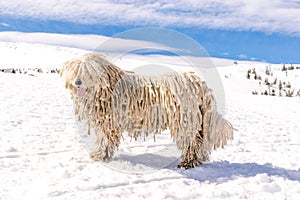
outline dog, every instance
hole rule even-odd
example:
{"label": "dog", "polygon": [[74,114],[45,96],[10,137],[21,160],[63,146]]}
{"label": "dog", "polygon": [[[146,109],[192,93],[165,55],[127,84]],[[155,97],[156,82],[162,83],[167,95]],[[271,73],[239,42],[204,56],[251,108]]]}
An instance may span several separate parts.
{"label": "dog", "polygon": [[125,71],[111,63],[102,55],[95,53],[88,53],[79,58],[73,59],[64,63],[60,73],[66,87],[70,92],[71,97],[75,105],[75,114],[79,120],[86,120],[89,134],[91,129],[95,129],[96,139],[96,150],[89,155],[93,160],[110,161],[120,144],[123,132],[128,132],[129,136],[135,139],[144,135],[148,136],[149,133],[158,134],[165,130],[169,129],[171,135],[181,153],[181,161],[178,166],[186,169],[195,167],[209,160],[210,155],[212,150],[226,145],[228,140],[233,139],[233,126],[217,112],[216,100],[205,82],[201,80],[194,72],[172,72],[155,77],[143,76],[138,75],[133,72]]}

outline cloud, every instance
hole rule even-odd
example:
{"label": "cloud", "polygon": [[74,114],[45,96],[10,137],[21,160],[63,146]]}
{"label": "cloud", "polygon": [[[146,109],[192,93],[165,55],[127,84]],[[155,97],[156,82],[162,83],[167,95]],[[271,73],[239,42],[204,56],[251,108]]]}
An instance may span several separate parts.
{"label": "cloud", "polygon": [[84,1],[70,0],[60,1],[62,0],[42,1],[28,0],[24,1],[14,0],[2,0],[0,3],[0,16],[5,15],[21,17],[28,17],[47,20],[50,19],[80,23],[91,24],[116,25],[162,26],[181,27],[200,27],[231,30],[242,30],[261,31],[270,33],[274,32],[300,36],[300,2],[297,0],[229,0],[220,1],[216,0],[208,1],[201,0],[197,1],[189,0],[160,0],[162,1],[150,0],[139,1],[137,0],[88,0]]}
{"label": "cloud", "polygon": [[5,27],[9,27],[10,25],[6,23],[2,22],[0,22],[0,25]]}
{"label": "cloud", "polygon": [[244,54],[241,54],[237,56],[241,59],[247,59],[248,56]]}

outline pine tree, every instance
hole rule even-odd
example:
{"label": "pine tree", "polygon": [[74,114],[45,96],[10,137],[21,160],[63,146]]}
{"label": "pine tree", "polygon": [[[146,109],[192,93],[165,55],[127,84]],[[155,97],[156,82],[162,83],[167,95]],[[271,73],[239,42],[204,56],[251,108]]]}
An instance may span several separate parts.
{"label": "pine tree", "polygon": [[279,90],[282,90],[283,86],[282,88],[282,81],[280,79],[279,84]]}
{"label": "pine tree", "polygon": [[247,73],[246,77],[248,78],[246,79],[250,79],[250,76],[251,70],[248,70]]}
{"label": "pine tree", "polygon": [[291,85],[289,81],[286,85],[286,88],[291,88]]}
{"label": "pine tree", "polygon": [[254,75],[254,79],[257,80],[257,73],[255,71]]}
{"label": "pine tree", "polygon": [[268,80],[268,78],[266,78],[264,84],[265,82],[265,85],[269,86],[270,84]]}
{"label": "pine tree", "polygon": [[277,77],[276,77],[273,83],[273,85],[276,85],[277,83]]}

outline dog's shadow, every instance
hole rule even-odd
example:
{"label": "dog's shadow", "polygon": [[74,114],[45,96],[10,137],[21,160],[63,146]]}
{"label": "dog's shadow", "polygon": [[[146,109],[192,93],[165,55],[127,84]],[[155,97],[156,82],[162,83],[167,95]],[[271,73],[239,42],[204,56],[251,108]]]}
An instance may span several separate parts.
{"label": "dog's shadow", "polygon": [[180,158],[176,157],[166,157],[158,155],[152,154],[131,155],[127,155],[121,154],[111,162],[121,163],[123,162],[127,167],[125,167],[125,171],[128,170],[128,173],[141,173],[154,172],[158,170],[167,169],[175,171],[185,177],[196,180],[200,182],[216,182],[220,183],[229,181],[238,177],[254,177],[259,174],[265,174],[269,176],[278,176],[289,180],[296,181],[300,182],[300,169],[296,170],[292,170],[276,167],[271,164],[265,164],[261,165],[254,162],[250,163],[231,163],[227,161],[217,161],[205,163],[198,167],[186,170],[184,169],[178,169],[177,166],[180,162]]}
{"label": "dog's shadow", "polygon": [[[176,168],[180,161],[180,153],[176,151],[176,146],[171,146],[160,152],[162,154],[154,153],[145,153],[137,155],[122,151],[118,154],[114,156],[113,160],[103,164],[115,170],[121,171],[125,173],[141,174],[148,173],[154,173],[160,170],[167,169],[178,172],[182,176],[203,182],[207,181],[212,182],[224,182],[239,177],[254,177],[259,174],[266,174],[269,176],[278,176],[290,180],[300,182],[300,169],[296,170],[291,170],[277,167],[270,164],[258,164],[254,162],[250,163],[231,163],[227,161],[214,161],[205,163],[198,167],[186,170]],[[94,141],[89,144],[85,141],[87,147],[94,146]],[[169,156],[171,152],[173,156]]]}
{"label": "dog's shadow", "polygon": [[254,162],[250,163],[230,163],[227,161],[220,161],[214,162],[206,163],[198,167],[192,169],[186,170],[179,170],[180,173],[186,177],[197,180],[200,182],[206,182],[204,181],[213,182],[217,182],[219,183],[228,181],[234,179],[238,177],[254,177],[259,174],[265,174],[269,176],[278,176],[289,180],[296,181],[300,182],[300,169],[296,170],[292,170],[276,167],[269,163],[261,165]]}
{"label": "dog's shadow", "polygon": [[179,158],[174,156],[168,157],[167,157],[160,155],[150,153],[146,153],[144,154],[133,155],[131,154],[119,154],[115,156],[113,160],[105,164],[107,166],[116,170],[121,171],[127,173],[141,174],[148,173],[152,173],[158,170],[169,168],[174,168],[174,166],[178,164]]}

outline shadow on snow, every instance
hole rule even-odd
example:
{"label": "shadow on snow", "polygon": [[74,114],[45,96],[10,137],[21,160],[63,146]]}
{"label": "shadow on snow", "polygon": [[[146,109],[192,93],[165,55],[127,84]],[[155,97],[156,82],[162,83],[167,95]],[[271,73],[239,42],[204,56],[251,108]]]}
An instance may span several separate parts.
{"label": "shadow on snow", "polygon": [[262,165],[255,163],[230,163],[227,161],[216,162],[206,163],[196,168],[188,170],[184,170],[180,169],[179,172],[180,173],[188,178],[191,178],[203,182],[207,181],[212,182],[219,182],[217,183],[224,182],[234,179],[234,177],[253,177],[259,174],[266,174],[269,176],[278,176],[292,181],[296,181],[300,182],[300,169],[296,170],[290,170],[273,166],[272,164],[266,164]]}
{"label": "shadow on snow", "polygon": [[[269,163],[261,165],[256,163],[230,163],[227,161],[209,162],[195,168],[190,169],[186,170],[177,168],[180,158],[172,157],[167,157],[159,155],[152,154],[130,155],[120,155],[111,162],[122,163],[126,165],[131,165],[128,169],[123,169],[129,173],[139,174],[148,173],[152,173],[159,170],[163,169],[167,169],[175,171],[187,178],[193,179],[202,182],[208,181],[209,182],[215,182],[220,183],[232,180],[238,177],[253,177],[259,174],[266,174],[269,176],[278,176],[288,180],[300,182],[300,169],[296,170],[292,170],[276,167]],[[117,169],[119,167],[115,167],[113,163],[110,167]],[[124,171],[119,168],[120,171]]]}

